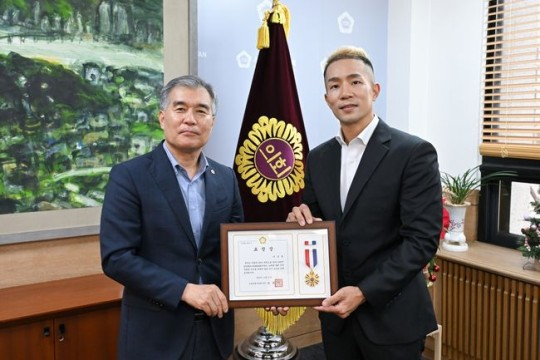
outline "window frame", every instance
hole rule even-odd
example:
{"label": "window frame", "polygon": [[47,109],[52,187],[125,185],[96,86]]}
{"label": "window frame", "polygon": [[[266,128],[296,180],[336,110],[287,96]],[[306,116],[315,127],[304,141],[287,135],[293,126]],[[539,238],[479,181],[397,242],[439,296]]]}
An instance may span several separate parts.
{"label": "window frame", "polygon": [[[517,248],[521,234],[514,234],[502,229],[506,227],[506,222],[510,221],[510,206],[512,202],[511,194],[512,182],[523,182],[535,184],[540,184],[540,161],[534,158],[540,151],[540,138],[524,150],[517,151],[506,151],[504,144],[501,145],[501,156],[493,156],[491,151],[482,151],[482,146],[486,141],[483,136],[480,151],[483,156],[480,168],[480,173],[482,177],[497,171],[515,171],[517,176],[510,178],[499,179],[498,182],[480,188],[477,239],[479,241],[510,248]],[[503,58],[503,50],[500,44],[503,39],[504,27],[504,17],[500,15],[506,4],[511,2],[506,0],[487,0],[489,10],[486,15],[488,20],[492,21],[493,27],[486,26],[486,33],[487,39],[485,51],[486,56],[484,66],[486,72],[484,76],[483,109],[483,115],[491,116],[498,112],[497,100],[501,100],[506,94],[500,94],[497,89],[500,82],[498,72],[502,67],[504,62],[493,59],[503,59],[507,61],[509,57]],[[493,126],[493,123],[486,125],[482,118],[483,129]],[[538,83],[531,83],[534,88],[538,87]],[[533,117],[533,122],[538,121],[537,117]],[[502,116],[500,121],[504,122]]]}
{"label": "window frame", "polygon": [[[537,160],[489,157],[483,157],[480,172],[482,177],[497,171],[515,171],[517,176],[509,178],[499,179],[499,181],[482,187],[480,191],[479,206],[477,239],[479,241],[514,249],[518,247],[518,240],[521,234],[514,234],[500,229],[501,218],[510,214],[511,193],[510,192],[512,182],[523,182],[540,184],[540,162]],[[501,197],[507,197],[502,200]]]}

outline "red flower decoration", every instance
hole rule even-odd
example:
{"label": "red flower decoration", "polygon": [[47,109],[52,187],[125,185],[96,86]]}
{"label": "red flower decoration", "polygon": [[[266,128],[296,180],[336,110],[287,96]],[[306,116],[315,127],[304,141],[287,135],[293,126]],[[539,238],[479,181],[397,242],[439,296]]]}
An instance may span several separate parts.
{"label": "red flower decoration", "polygon": [[[448,228],[450,221],[449,213],[446,208],[443,207],[443,220],[441,233],[440,235],[440,239],[444,239],[444,237]],[[447,199],[443,197],[442,201],[444,205]]]}

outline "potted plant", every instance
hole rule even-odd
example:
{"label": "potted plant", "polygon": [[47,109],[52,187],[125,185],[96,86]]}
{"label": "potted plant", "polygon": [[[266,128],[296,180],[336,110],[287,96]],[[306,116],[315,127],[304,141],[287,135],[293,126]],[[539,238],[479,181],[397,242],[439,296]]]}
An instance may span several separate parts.
{"label": "potted plant", "polygon": [[464,231],[464,226],[466,210],[470,203],[467,201],[474,190],[478,190],[482,186],[494,180],[503,177],[514,176],[517,174],[512,171],[500,171],[491,173],[482,177],[479,174],[479,165],[468,169],[461,174],[453,176],[445,172],[441,173],[441,179],[445,201],[444,205],[448,212],[450,217],[450,221],[443,243],[443,248],[450,251],[466,251],[468,248]]}

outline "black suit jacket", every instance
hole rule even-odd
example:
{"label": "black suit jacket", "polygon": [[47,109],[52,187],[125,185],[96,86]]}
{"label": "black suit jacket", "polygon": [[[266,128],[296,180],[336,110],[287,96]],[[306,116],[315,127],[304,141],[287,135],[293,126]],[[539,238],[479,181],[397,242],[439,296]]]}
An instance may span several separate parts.
{"label": "black suit jacket", "polygon": [[[436,152],[433,146],[424,140],[392,128],[380,120],[366,148],[350,188],[343,211],[340,204],[340,180],[341,146],[336,139],[331,139],[310,151],[307,161],[304,200],[315,216],[336,221],[339,276],[339,286],[359,286],[368,301],[351,314],[359,323],[368,338],[376,344],[394,344],[405,343],[420,339],[437,327],[432,304],[421,269],[436,254],[442,221],[441,185]],[[322,325],[336,332],[340,331],[344,321],[335,315],[320,313]]]}
{"label": "black suit jacket", "polygon": [[[172,166],[161,144],[151,152],[113,167],[111,171],[102,212],[100,241],[103,271],[109,276],[125,286],[122,303],[121,326],[119,341],[119,354],[121,359],[178,359],[185,347],[194,320],[194,309],[180,300],[187,283],[198,283],[200,277],[204,283],[221,285],[220,242],[220,223],[243,222],[243,212],[236,178],[233,170],[208,159],[209,167],[205,172],[206,200],[201,246],[198,250],[191,228],[188,212]],[[222,319],[212,318],[211,324],[219,349],[224,357],[232,353],[234,330],[234,313],[230,310]]]}

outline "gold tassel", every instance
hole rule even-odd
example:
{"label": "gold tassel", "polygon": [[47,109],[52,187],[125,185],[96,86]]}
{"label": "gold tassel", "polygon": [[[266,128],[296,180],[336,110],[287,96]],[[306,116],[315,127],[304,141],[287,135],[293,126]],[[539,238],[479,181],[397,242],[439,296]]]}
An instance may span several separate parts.
{"label": "gold tassel", "polygon": [[278,315],[273,315],[272,311],[267,311],[263,308],[256,308],[257,313],[261,319],[267,331],[273,334],[280,335],[287,329],[298,321],[305,311],[306,307],[290,307],[288,312],[286,316]]}
{"label": "gold tassel", "polygon": [[267,21],[269,17],[269,11],[266,11],[265,14],[262,25],[261,26],[258,30],[257,49],[260,50],[265,48],[269,48],[270,44],[269,33],[269,29],[267,23]]}

